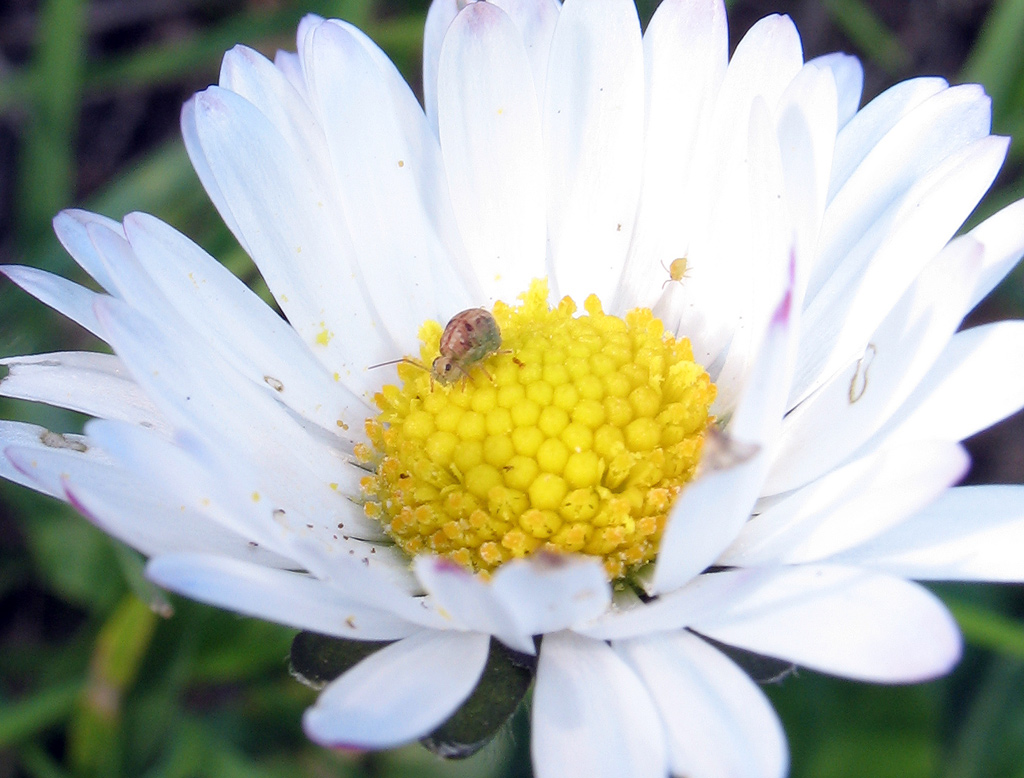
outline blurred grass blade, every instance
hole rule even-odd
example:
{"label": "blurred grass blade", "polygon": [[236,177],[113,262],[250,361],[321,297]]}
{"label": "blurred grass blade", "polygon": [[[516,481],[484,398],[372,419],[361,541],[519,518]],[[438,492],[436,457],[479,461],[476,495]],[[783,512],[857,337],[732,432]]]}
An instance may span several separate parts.
{"label": "blurred grass blade", "polygon": [[21,768],[32,778],[71,778],[71,774],[67,772],[37,743],[31,742],[18,749],[18,755]]}
{"label": "blurred grass blade", "polygon": [[1020,94],[1021,82],[1024,78],[1024,48],[1021,44],[1024,39],[1024,0],[1001,0],[994,4],[986,19],[980,35],[962,71],[961,80],[982,83],[995,102],[997,119],[1002,118],[1006,111],[1015,109],[1019,113],[1022,107],[1014,101]]}
{"label": "blurred grass blade", "polygon": [[[182,209],[183,204],[199,199],[208,202],[189,161],[182,142],[175,140],[158,147],[126,173],[91,198],[86,205],[89,209],[116,219],[122,218],[126,213],[136,210],[159,214],[162,218],[174,221],[168,214]],[[55,237],[51,234],[39,243],[31,258],[31,265],[52,269],[63,262],[73,263]],[[81,276],[80,272],[70,274]]]}
{"label": "blurred grass blade", "polygon": [[[144,161],[132,168],[110,185],[88,201],[90,208],[118,219],[128,212],[139,210],[150,212],[171,210],[178,204],[192,196],[202,196],[205,200],[205,195],[192,168],[182,142],[175,140],[164,144],[147,156]],[[59,246],[55,250],[63,251]]]}
{"label": "blurred grass blade", "polygon": [[22,227],[30,239],[47,231],[53,214],[72,200],[75,165],[74,154],[78,123],[85,49],[85,10],[83,0],[48,0],[43,6],[35,55],[31,66],[34,87],[30,121],[23,136],[18,202]]}
{"label": "blurred grass blade", "polygon": [[140,553],[119,542],[114,544],[114,550],[122,573],[130,589],[138,599],[147,604],[152,611],[162,618],[167,619],[173,616],[174,610],[165,592],[150,581],[144,576],[145,559]]}
{"label": "blurred grass blade", "polygon": [[909,55],[897,37],[863,0],[824,0],[824,5],[829,15],[835,23],[868,58],[888,73],[895,75],[910,65]]}
{"label": "blurred grass blade", "polygon": [[72,512],[68,506],[39,495],[25,491],[17,501],[25,510],[22,528],[37,573],[51,590],[63,599],[97,615],[109,612],[124,596],[124,583],[117,573],[117,564],[111,541],[99,529]]}
{"label": "blurred grass blade", "polygon": [[80,681],[57,686],[42,690],[23,700],[13,703],[5,703],[0,710],[0,748],[4,748],[33,736],[52,725],[60,722],[69,716],[82,688]]}
{"label": "blurred grass blade", "polygon": [[947,605],[958,622],[967,642],[975,646],[989,649],[1006,657],[1024,661],[1024,624],[992,611],[976,605],[958,601],[946,601]]}
{"label": "blurred grass blade", "polygon": [[176,726],[173,741],[165,756],[157,766],[145,774],[142,778],[187,778],[208,774],[203,768],[207,760],[206,741],[202,725],[189,718],[182,718]]}
{"label": "blurred grass blade", "polygon": [[276,44],[288,46],[289,40],[282,36],[282,31],[293,29],[302,14],[296,9],[291,8],[283,11],[253,11],[234,16],[202,33],[183,40],[163,42],[140,49],[127,56],[109,59],[89,66],[85,77],[87,89],[99,91],[120,90],[181,81],[183,77],[205,72],[215,73],[224,52],[242,41],[251,46],[270,44],[271,50]]}
{"label": "blurred grass blade", "polygon": [[944,763],[942,778],[1020,778],[1024,775],[1024,743],[1020,734],[1024,725],[1024,712],[1020,704],[1020,696],[1024,688],[1024,663],[1004,659],[995,662],[978,682],[977,691],[968,699],[964,719],[957,733],[953,747]]}
{"label": "blurred grass blade", "polygon": [[184,76],[206,72],[215,73],[224,53],[238,43],[244,43],[271,56],[276,48],[295,50],[293,31],[305,12],[341,18],[360,27],[390,53],[402,56],[413,51],[418,57],[424,18],[421,14],[401,16],[385,21],[376,21],[369,1],[340,3],[319,1],[306,2],[301,9],[290,7],[277,11],[253,10],[235,16],[191,39],[153,45],[121,58],[112,59],[88,66],[84,78],[86,91],[118,90],[180,80]]}
{"label": "blurred grass blade", "polygon": [[119,771],[116,766],[119,762],[121,711],[124,695],[132,685],[148,649],[158,618],[149,605],[130,594],[122,600],[99,632],[90,666],[88,683],[79,700],[78,710],[70,726],[70,761],[79,775],[116,775]]}

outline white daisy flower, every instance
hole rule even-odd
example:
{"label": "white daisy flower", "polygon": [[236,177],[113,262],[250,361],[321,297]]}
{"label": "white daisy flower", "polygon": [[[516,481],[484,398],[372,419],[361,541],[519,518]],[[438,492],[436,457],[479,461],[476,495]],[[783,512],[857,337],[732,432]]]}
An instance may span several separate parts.
{"label": "white daisy flower", "polygon": [[335,638],[389,642],[330,682],[303,720],[309,737],[328,746],[387,748],[436,734],[493,667],[514,667],[520,696],[532,678],[532,755],[537,776],[783,776],[788,756],[781,725],[758,686],[725,653],[731,647],[846,678],[883,683],[916,682],[946,673],[960,657],[961,637],[949,612],[914,579],[1024,581],[1024,487],[953,487],[969,465],[959,441],[1024,406],[1023,324],[1006,321],[957,332],[960,322],[1024,254],[1024,200],[954,238],[1000,168],[1008,140],[990,135],[990,102],[980,87],[924,77],[896,85],[858,111],[863,73],[856,59],[838,53],[804,63],[797,29],[782,15],[759,21],[730,58],[721,0],[664,0],[643,36],[631,0],[435,0],[426,22],[424,111],[385,54],[350,24],[310,17],[299,26],[297,51],[269,61],[241,45],[225,55],[220,81],[185,105],[181,124],[192,161],[216,207],[267,280],[283,318],[186,237],[146,214],[129,214],[122,223],[74,210],[55,218],[59,240],[105,291],[97,293],[33,268],[4,267],[10,279],[109,343],[115,353],[54,353],[9,359],[0,394],[78,410],[95,418],[80,436],[0,421],[0,475],[69,502],[100,527],[151,557],[147,572],[161,586],[209,603]]}

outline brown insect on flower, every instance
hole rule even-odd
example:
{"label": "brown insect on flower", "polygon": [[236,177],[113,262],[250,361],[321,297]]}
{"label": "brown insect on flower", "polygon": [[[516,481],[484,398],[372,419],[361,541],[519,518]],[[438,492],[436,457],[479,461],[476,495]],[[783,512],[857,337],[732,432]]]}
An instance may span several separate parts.
{"label": "brown insect on flower", "polygon": [[447,324],[440,338],[439,345],[440,356],[433,361],[431,371],[432,377],[444,385],[454,380],[453,370],[457,370],[464,376],[468,377],[468,370],[499,350],[502,342],[499,328],[493,316],[484,308],[474,308],[457,313]]}
{"label": "brown insect on flower", "polygon": [[409,358],[404,358],[369,366],[373,368],[405,362],[429,371],[432,379],[444,385],[450,384],[458,377],[469,377],[469,371],[476,365],[491,379],[481,363],[490,355],[499,353],[502,342],[500,330],[492,314],[484,308],[471,308],[458,313],[450,319],[440,337],[439,346],[440,355],[434,360],[430,368]]}

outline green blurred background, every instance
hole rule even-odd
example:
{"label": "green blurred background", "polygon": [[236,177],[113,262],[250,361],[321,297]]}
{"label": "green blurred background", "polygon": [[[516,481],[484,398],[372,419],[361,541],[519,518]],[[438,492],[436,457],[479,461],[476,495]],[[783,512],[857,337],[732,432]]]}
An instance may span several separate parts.
{"label": "green blurred background", "polygon": [[[314,694],[288,676],[286,659],[293,631],[165,596],[144,582],[140,556],[106,537],[61,505],[0,482],[0,777],[139,776],[146,778],[340,776],[497,776],[530,774],[525,716],[486,749],[465,762],[444,762],[417,746],[376,755],[336,754],[311,746],[301,734],[300,715]],[[356,22],[386,49],[419,92],[419,59],[426,0],[92,0],[0,0],[0,262],[28,263],[83,280],[50,231],[50,218],[61,208],[78,205],[118,218],[131,209],[151,212],[183,230],[258,289],[262,283],[209,204],[185,156],[177,127],[180,105],[191,93],[215,81],[221,52],[240,41],[267,53],[294,48],[294,26],[305,11]],[[1024,778],[1024,589],[1015,586],[935,586],[962,624],[968,643],[964,661],[948,679],[913,687],[874,687],[838,681],[805,671],[767,690],[783,718],[792,747],[793,775],[802,778]],[[896,3],[868,0],[774,2],[729,2],[733,43],[759,17],[779,10],[795,17],[808,57],[839,49],[859,55],[866,65],[866,100],[897,80],[924,73],[983,83],[994,101],[996,133],[1016,135],[1004,173],[972,222],[1024,194],[1024,0],[936,0]],[[5,282],[0,285],[0,355],[94,347],[100,344]],[[1020,414],[969,442],[975,462],[971,482],[1024,482],[1024,419]],[[1024,314],[1024,287],[1018,270],[972,315],[970,323]],[[74,414],[0,400],[0,417],[24,419],[64,431],[79,429],[83,420]],[[657,0],[638,0],[645,23]]]}

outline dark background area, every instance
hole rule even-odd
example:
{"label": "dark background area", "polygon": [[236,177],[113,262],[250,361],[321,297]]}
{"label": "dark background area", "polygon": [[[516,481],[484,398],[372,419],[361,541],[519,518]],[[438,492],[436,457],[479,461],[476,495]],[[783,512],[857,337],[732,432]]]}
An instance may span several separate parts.
{"label": "dark background area", "polygon": [[[443,763],[419,747],[364,757],[326,752],[306,742],[298,722],[314,694],[287,676],[286,656],[293,631],[164,596],[143,581],[139,555],[110,540],[61,505],[0,482],[0,778],[79,776],[498,776],[528,773],[528,744],[521,715],[510,732],[471,761]],[[346,18],[363,28],[388,51],[418,91],[424,0],[314,0],[300,5],[289,0],[0,0],[0,263],[26,263],[84,280],[50,232],[50,219],[61,207],[84,207],[118,218],[131,209],[152,212],[190,235],[258,290],[262,283],[206,199],[180,145],[179,107],[192,93],[215,81],[221,53],[238,41],[272,55],[277,48],[294,49],[294,26],[305,11]],[[794,776],[900,778],[1024,778],[1024,598],[1020,587],[935,586],[953,610],[969,640],[965,659],[949,679],[913,687],[872,687],[802,673],[769,690],[790,735]],[[916,75],[941,75],[953,82],[981,81],[994,98],[995,132],[1017,135],[1005,167],[980,216],[1024,195],[1024,2],[974,0],[737,2],[729,3],[732,44],[759,18],[771,12],[789,13],[798,24],[807,58],[838,49],[859,55],[866,67],[865,101],[896,81]],[[83,332],[0,280],[0,355],[101,347]],[[968,442],[974,461],[970,481],[1024,483],[1024,416],[1018,415]],[[1024,314],[1022,275],[1017,271],[970,318],[969,324]],[[83,422],[73,414],[0,400],[0,418],[17,418],[71,431]],[[655,0],[639,0],[642,17],[649,18]]]}

